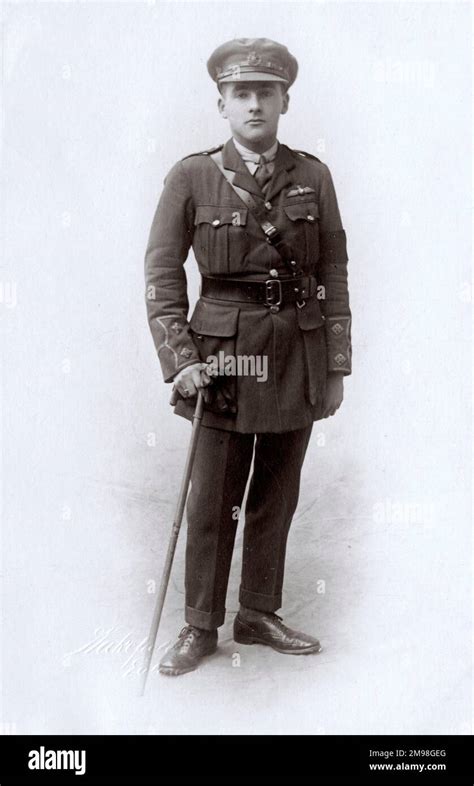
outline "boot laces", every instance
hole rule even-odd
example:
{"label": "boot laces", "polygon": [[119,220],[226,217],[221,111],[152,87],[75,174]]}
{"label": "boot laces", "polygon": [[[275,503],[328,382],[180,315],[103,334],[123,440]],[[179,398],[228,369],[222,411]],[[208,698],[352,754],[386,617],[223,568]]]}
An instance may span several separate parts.
{"label": "boot laces", "polygon": [[280,629],[281,630],[285,630],[286,627],[283,622],[283,618],[277,614],[276,613],[272,613],[273,618],[276,620],[278,620],[278,626]]}
{"label": "boot laces", "polygon": [[193,642],[199,635],[199,630],[191,626],[185,626],[181,631],[178,638],[182,641],[180,649],[184,652],[187,652]]}

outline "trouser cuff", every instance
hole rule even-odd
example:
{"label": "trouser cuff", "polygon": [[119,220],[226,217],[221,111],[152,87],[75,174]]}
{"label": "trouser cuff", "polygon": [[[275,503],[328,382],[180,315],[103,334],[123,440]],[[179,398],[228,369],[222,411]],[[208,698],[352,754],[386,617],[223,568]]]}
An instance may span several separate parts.
{"label": "trouser cuff", "polygon": [[223,625],[225,620],[225,610],[213,612],[206,612],[187,606],[185,607],[185,620],[188,624],[207,630],[212,630]]}
{"label": "trouser cuff", "polygon": [[248,591],[241,587],[239,593],[239,600],[242,605],[251,608],[264,612],[274,612],[280,608],[282,604],[282,595],[267,595]]}

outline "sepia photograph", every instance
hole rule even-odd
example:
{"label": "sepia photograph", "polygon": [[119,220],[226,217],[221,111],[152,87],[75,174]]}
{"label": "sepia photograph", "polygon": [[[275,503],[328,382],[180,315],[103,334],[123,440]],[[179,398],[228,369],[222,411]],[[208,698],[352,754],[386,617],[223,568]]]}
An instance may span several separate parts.
{"label": "sepia photograph", "polygon": [[389,760],[405,770],[446,769],[443,744],[422,752],[384,743],[384,737],[425,735],[464,737],[472,734],[472,5],[468,2],[167,1],[140,2],[2,2],[2,357],[2,736],[31,738],[25,772],[61,769],[87,777],[86,748],[54,743],[54,735],[270,737],[373,737],[365,771]]}

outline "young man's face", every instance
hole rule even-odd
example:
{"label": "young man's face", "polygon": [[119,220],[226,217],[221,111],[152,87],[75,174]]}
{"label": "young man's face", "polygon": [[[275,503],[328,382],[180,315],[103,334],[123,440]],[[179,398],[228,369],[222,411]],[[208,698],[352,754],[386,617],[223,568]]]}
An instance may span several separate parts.
{"label": "young man's face", "polygon": [[244,146],[256,152],[263,152],[272,146],[276,138],[280,114],[286,114],[289,102],[289,97],[282,87],[282,83],[270,81],[266,82],[234,82],[222,84],[222,95],[218,102],[220,114],[229,121],[233,136]]}

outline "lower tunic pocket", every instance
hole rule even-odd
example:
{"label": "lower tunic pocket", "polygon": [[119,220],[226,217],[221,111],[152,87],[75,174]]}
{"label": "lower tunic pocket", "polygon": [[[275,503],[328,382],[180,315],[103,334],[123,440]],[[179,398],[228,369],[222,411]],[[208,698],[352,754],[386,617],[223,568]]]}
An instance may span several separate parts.
{"label": "lower tunic pocket", "polygon": [[[191,335],[198,350],[201,361],[207,363],[212,362],[217,363],[217,367],[221,368],[227,357],[235,358],[238,323],[240,308],[233,306],[215,303],[201,298],[197,303],[190,321]],[[219,389],[225,399],[232,403],[234,414],[237,410],[237,380],[236,376],[218,375],[208,390],[212,393]],[[214,395],[210,404],[206,404],[206,408],[222,414],[221,410],[214,400]]]}

